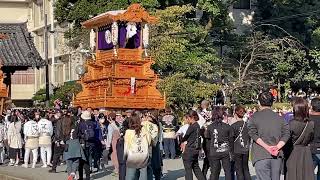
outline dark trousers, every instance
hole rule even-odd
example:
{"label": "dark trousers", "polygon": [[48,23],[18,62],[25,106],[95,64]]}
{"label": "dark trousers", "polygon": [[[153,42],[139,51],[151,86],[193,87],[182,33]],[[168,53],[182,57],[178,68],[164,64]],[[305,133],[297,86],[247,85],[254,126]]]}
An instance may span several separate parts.
{"label": "dark trousers", "polygon": [[251,178],[249,170],[248,162],[249,158],[249,154],[234,154],[235,166],[236,173],[237,175],[237,180],[251,180]]}
{"label": "dark trousers", "polygon": [[[157,145],[152,148],[152,152],[151,165],[153,174],[155,178],[155,180],[160,180],[161,178],[162,171],[161,168],[161,161],[162,157],[160,153],[160,144],[158,141]],[[149,172],[148,173],[149,175]]]}
{"label": "dark trousers", "polygon": [[210,165],[209,158],[206,156],[203,161],[203,166],[202,171],[205,177],[207,176],[208,171],[210,167]]}
{"label": "dark trousers", "polygon": [[234,180],[235,180],[235,172],[236,174],[235,165],[235,161],[233,160],[229,163],[231,163],[231,173],[230,171],[231,175],[231,179]]}
{"label": "dark trousers", "polygon": [[257,180],[280,180],[281,169],[282,159],[278,158],[279,159],[266,159],[255,162],[254,167],[255,167]]}
{"label": "dark trousers", "polygon": [[12,159],[16,160],[17,155],[20,159],[20,149],[16,148],[9,148],[9,158]]}
{"label": "dark trousers", "polygon": [[106,149],[102,151],[101,163],[105,165],[107,165],[109,160],[109,150],[106,150]]}
{"label": "dark trousers", "polygon": [[318,167],[317,176],[317,180],[320,180],[320,168],[319,170],[320,166],[320,154],[312,154],[314,164],[315,168]]}
{"label": "dark trousers", "polygon": [[71,173],[76,173],[76,172],[79,168],[79,163],[80,159],[78,158],[71,158],[67,160],[66,159],[67,168],[67,172],[69,176]]}
{"label": "dark trousers", "polygon": [[120,138],[117,142],[116,146],[118,162],[119,164],[119,180],[125,180],[126,178],[126,162],[124,158],[124,139],[122,138]]}
{"label": "dark trousers", "polygon": [[95,168],[96,168],[100,167],[98,165],[100,157],[100,154],[98,150],[99,150],[95,143],[86,143],[86,147],[85,150],[88,155],[88,160],[90,168],[91,170],[93,166]]}
{"label": "dark trousers", "polygon": [[64,150],[64,147],[60,145],[58,147],[55,143],[54,147],[54,151],[52,159],[52,169],[56,169],[58,165],[59,161],[60,163],[60,158],[63,154]]}
{"label": "dark trousers", "polygon": [[210,140],[205,138],[203,142],[203,148],[205,155],[205,159],[204,157],[202,171],[205,177],[207,177],[207,174],[210,167],[209,157],[210,147]]}
{"label": "dark trousers", "polygon": [[90,167],[88,162],[82,159],[81,159],[79,163],[79,180],[83,180],[83,170],[85,170],[86,178],[85,180],[90,180]]}
{"label": "dark trousers", "polygon": [[182,158],[183,156],[183,162],[186,174],[185,175],[185,180],[193,180],[193,173],[192,173],[193,171],[198,180],[204,180],[206,179],[203,174],[199,166],[198,158],[199,152],[200,151],[193,151],[187,150],[183,153]]}
{"label": "dark trousers", "polygon": [[219,180],[219,178],[221,170],[221,162],[225,173],[225,180],[232,180],[231,175],[231,164],[229,155],[222,155],[220,156],[210,156],[209,158],[211,170],[210,180]]}
{"label": "dark trousers", "polygon": [[168,138],[164,138],[166,139],[163,139],[164,146],[165,158],[167,159],[169,158],[174,159],[176,155],[175,143],[175,139]]}

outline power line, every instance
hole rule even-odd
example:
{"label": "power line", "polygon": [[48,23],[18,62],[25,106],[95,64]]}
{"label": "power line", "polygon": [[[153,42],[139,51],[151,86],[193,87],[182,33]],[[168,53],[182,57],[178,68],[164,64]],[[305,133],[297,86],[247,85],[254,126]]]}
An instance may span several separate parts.
{"label": "power line", "polygon": [[272,22],[280,21],[288,19],[290,19],[303,16],[309,16],[317,13],[320,12],[320,8],[319,10],[317,10],[309,12],[297,14],[295,14],[287,16],[280,17],[272,19],[261,21],[260,21],[255,24],[260,24]]}

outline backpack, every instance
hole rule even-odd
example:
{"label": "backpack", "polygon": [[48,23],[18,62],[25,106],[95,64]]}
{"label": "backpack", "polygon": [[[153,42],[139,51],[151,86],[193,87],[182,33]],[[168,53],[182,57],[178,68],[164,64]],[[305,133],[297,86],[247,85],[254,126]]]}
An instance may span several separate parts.
{"label": "backpack", "polygon": [[141,132],[140,135],[136,135],[135,133],[134,137],[131,140],[131,145],[127,147],[126,152],[127,150],[127,155],[126,160],[128,169],[129,168],[135,168],[135,169],[139,168],[143,168],[147,166],[149,161],[150,156],[149,155],[149,149],[150,145],[148,141],[148,134],[144,133]]}
{"label": "backpack", "polygon": [[95,133],[97,125],[96,122],[91,121],[87,121],[86,123],[85,121],[85,125],[86,127],[84,133],[84,140],[87,141],[94,142],[96,139]]}

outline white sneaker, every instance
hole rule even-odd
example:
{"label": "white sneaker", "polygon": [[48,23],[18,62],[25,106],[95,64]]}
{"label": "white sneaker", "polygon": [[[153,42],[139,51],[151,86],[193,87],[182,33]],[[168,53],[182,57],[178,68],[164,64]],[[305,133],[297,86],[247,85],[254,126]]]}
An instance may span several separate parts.
{"label": "white sneaker", "polygon": [[47,163],[47,166],[52,167],[53,165],[51,163]]}
{"label": "white sneaker", "polygon": [[42,167],[41,165],[41,168],[47,168],[48,167],[45,163]]}
{"label": "white sneaker", "polygon": [[20,165],[24,168],[28,168],[28,165],[26,164]]}
{"label": "white sneaker", "polygon": [[32,166],[33,170],[36,166],[36,164],[33,164]]}

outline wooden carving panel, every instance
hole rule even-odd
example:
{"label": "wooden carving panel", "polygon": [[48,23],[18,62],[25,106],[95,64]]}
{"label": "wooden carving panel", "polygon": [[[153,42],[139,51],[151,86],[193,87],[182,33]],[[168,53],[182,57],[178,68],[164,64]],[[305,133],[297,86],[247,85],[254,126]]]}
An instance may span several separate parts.
{"label": "wooden carving panel", "polygon": [[142,71],[143,73],[143,68],[140,66],[124,65],[119,65],[116,69],[116,76],[121,77],[129,77],[127,78],[134,77],[141,77],[143,76]]}

